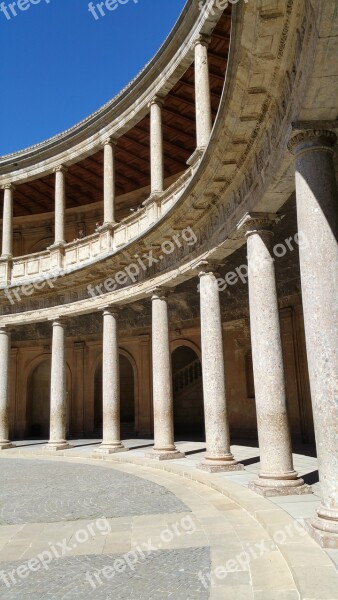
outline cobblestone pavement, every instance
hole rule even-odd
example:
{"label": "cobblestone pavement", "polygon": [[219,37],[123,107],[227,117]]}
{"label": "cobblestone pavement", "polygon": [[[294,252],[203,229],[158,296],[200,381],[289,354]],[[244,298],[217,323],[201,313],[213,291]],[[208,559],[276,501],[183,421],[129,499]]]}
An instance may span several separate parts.
{"label": "cobblestone pavement", "polygon": [[55,522],[98,517],[104,516],[108,518],[132,515],[142,515],[189,511],[187,507],[166,488],[129,474],[88,465],[60,463],[56,461],[30,460],[9,460],[0,459],[0,481],[6,483],[0,487],[0,524],[9,524]]}
{"label": "cobblestone pavement", "polygon": [[[72,557],[55,560],[49,565],[48,570],[41,569],[30,573],[27,579],[19,580],[17,584],[7,588],[4,582],[0,580],[0,600],[44,600],[48,599],[59,600],[119,600],[207,600],[210,594],[198,578],[198,573],[204,569],[210,569],[210,552],[208,548],[184,550],[156,551],[130,568],[118,573],[114,568],[114,562],[120,555],[82,556]],[[2,563],[1,568],[6,573],[16,569],[21,563]],[[106,567],[112,567],[108,580],[101,571]]]}
{"label": "cobblestone pavement", "polygon": [[[161,465],[141,456],[138,448],[124,455],[97,459],[81,451],[79,456],[40,457],[31,453],[15,456],[16,448],[0,457],[0,501],[2,505],[0,531],[0,600],[235,600],[338,600],[337,574],[329,557],[309,536],[292,514],[302,517],[311,497],[305,501],[290,497],[279,506],[273,501],[260,497],[247,489],[247,483],[254,475],[253,471],[210,475],[195,469],[201,454],[199,447],[195,455],[190,452],[185,460],[172,461],[170,465]],[[242,456],[250,469],[256,468],[256,449],[243,448]],[[313,465],[304,458],[304,470],[313,471]],[[188,444],[182,445],[189,452]]]}

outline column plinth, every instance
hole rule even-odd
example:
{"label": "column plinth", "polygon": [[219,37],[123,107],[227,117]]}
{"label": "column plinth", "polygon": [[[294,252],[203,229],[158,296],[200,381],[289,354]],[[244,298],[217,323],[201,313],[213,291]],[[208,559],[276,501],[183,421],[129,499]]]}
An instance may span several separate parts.
{"label": "column plinth", "polygon": [[9,380],[10,358],[10,333],[6,328],[2,327],[0,330],[0,450],[5,450],[15,447],[9,440]]}
{"label": "column plinth", "polygon": [[337,139],[335,133],[329,130],[304,130],[294,134],[288,146],[295,156],[296,164],[296,195],[298,230],[307,243],[301,244],[299,250],[303,308],[307,355],[321,492],[321,503],[317,511],[317,517],[309,523],[309,531],[322,546],[338,548],[338,410],[337,393],[338,371],[338,311],[337,307],[338,289],[338,198],[333,157],[334,153],[333,147]]}
{"label": "column plinth", "polygon": [[52,322],[53,329],[52,340],[51,382],[50,411],[50,438],[45,450],[50,452],[54,452],[67,449],[71,447],[66,438],[66,416],[67,412],[66,385],[65,339],[65,324],[60,318]]}
{"label": "column plinth", "polygon": [[206,444],[206,455],[199,468],[209,472],[226,471],[237,471],[243,469],[243,465],[236,460],[230,450],[230,438],[226,396],[224,362],[223,337],[219,293],[216,267],[204,263],[199,270],[200,286],[201,339],[202,347],[202,364],[203,386]]}
{"label": "column plinth", "polygon": [[152,294],[152,353],[153,375],[153,396],[154,418],[154,438],[155,442],[153,450],[146,457],[159,460],[167,460],[181,458],[185,457],[184,453],[178,451],[174,442],[173,409],[172,370],[169,337],[168,300],[168,292],[164,290],[158,289]]}
{"label": "column plinth", "polygon": [[266,496],[311,493],[311,488],[299,477],[293,466],[291,439],[287,411],[284,369],[274,262],[272,254],[273,224],[281,218],[275,215],[254,213],[245,216],[239,227],[246,233],[247,239],[250,322],[258,433],[261,470],[258,479],[251,482],[249,487],[259,494]]}
{"label": "column plinth", "polygon": [[103,387],[103,437],[102,444],[97,448],[96,453],[105,454],[127,451],[128,449],[123,446],[120,437],[120,384],[119,361],[118,330],[118,309],[113,307],[104,310],[103,317],[103,352],[102,365],[103,371],[102,375]]}

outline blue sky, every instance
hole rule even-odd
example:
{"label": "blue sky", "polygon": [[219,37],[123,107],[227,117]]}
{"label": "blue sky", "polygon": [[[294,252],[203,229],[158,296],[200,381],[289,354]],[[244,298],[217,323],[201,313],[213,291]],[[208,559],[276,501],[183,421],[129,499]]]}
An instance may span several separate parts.
{"label": "blue sky", "polygon": [[[28,0],[17,0],[14,7],[15,17],[9,6],[14,0],[0,0],[0,83],[0,156],[15,151],[43,140],[70,127],[93,112],[110,99],[129,82],[156,52],[172,28],[185,4],[185,0],[123,0],[124,4],[120,4],[120,0],[105,0],[116,9],[111,12],[103,6],[105,17],[96,8],[93,15],[88,9],[89,0],[34,0],[35,5]],[[93,5],[99,4],[94,0]]]}

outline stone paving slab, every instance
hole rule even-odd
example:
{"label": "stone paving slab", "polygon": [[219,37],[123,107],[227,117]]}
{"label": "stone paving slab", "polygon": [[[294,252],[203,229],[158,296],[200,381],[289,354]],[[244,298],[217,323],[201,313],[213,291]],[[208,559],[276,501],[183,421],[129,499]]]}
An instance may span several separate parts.
{"label": "stone paving slab", "polygon": [[187,507],[165,488],[130,474],[99,469],[88,465],[60,463],[56,460],[50,461],[16,460],[14,464],[1,456],[0,461],[0,480],[6,484],[0,487],[0,524],[34,523],[100,517],[116,517],[141,514],[150,514],[187,511]]}
{"label": "stone paving slab", "polygon": [[[14,562],[1,563],[1,567],[5,575],[5,581],[0,578],[0,600],[25,600],[30,598],[34,600],[93,600],[156,600],[164,599],[179,600],[207,600],[209,596],[209,585],[205,588],[198,578],[198,572],[210,568],[209,548],[194,548],[185,550],[161,550],[154,552],[144,560],[140,557],[138,562],[131,568],[121,560],[121,555],[89,555],[56,559],[48,565],[48,570],[41,568],[21,580],[15,571],[22,563]],[[7,572],[11,572],[16,583],[6,587],[12,582]]]}
{"label": "stone paving slab", "polygon": [[[124,454],[91,459],[92,447],[81,446],[80,456],[66,454],[54,460],[49,458],[39,459],[39,464],[56,463],[62,465],[90,466],[105,473],[109,471],[133,475],[164,488],[185,506],[183,513],[196,519],[196,535],[191,546],[184,540],[167,542],[166,551],[183,551],[186,543],[188,551],[195,543],[198,549],[210,546],[211,567],[204,568],[209,582],[211,576],[210,598],[226,600],[250,599],[255,600],[338,600],[338,578],[330,558],[303,530],[295,529],[291,538],[285,535],[284,529],[298,523],[285,509],[298,504],[298,497],[291,497],[295,502],[286,502],[277,498],[273,501],[258,496],[247,488],[245,481],[239,483],[232,474],[211,474],[200,472],[196,467],[202,456],[198,451],[204,444],[181,443],[180,450],[197,451],[184,460],[161,464],[145,459],[142,448]],[[169,511],[155,514],[153,522],[151,513],[124,517],[127,523],[131,517],[136,522],[134,542],[139,541],[150,531],[157,543],[161,543],[159,533],[163,524],[174,523],[177,516],[174,512]],[[114,519],[117,528],[109,545],[95,547],[95,555],[124,553],[130,546],[118,547],[118,532],[126,530],[122,517]],[[34,523],[22,534],[20,529],[16,530],[17,540],[26,539],[31,534],[34,539]],[[318,502],[315,496],[306,496],[306,500],[298,510],[302,511]],[[309,473],[316,470],[315,458],[303,457]],[[243,456],[257,458],[257,448],[243,447]],[[215,577],[215,568],[227,568],[225,578]],[[8,532],[8,526],[4,526],[5,534],[0,526],[0,547]],[[172,599],[189,598],[178,589]],[[311,572],[315,564],[315,584],[312,577],[306,579],[306,572]],[[8,452],[8,462],[13,461],[16,450]],[[22,458],[22,462],[30,462],[33,458],[31,451],[28,458]],[[163,596],[159,589],[155,600],[172,596]],[[237,567],[228,564],[232,560],[237,560]],[[249,469],[258,467],[256,463],[245,467]],[[49,523],[48,527],[57,526],[57,523]],[[249,478],[254,476],[253,472],[248,472]],[[270,576],[264,577],[267,569]],[[245,559],[245,554],[249,555],[249,561]],[[206,590],[202,583],[202,593]],[[257,556],[252,556],[255,549]]]}

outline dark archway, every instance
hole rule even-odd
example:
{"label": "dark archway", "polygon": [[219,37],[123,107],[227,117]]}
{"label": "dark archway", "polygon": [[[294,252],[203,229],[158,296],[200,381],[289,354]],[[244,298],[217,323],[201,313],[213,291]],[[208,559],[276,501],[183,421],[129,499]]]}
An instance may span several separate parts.
{"label": "dark archway", "polygon": [[[119,357],[120,379],[121,415],[121,432],[124,434],[133,433],[135,430],[135,384],[133,367],[128,357],[120,353]],[[102,392],[102,361],[100,361],[95,371],[94,382],[94,429],[98,437],[102,437],[102,417],[103,413]]]}
{"label": "dark archway", "polygon": [[[50,399],[51,377],[51,357],[47,356],[40,361],[31,372],[27,384],[26,417],[26,436],[36,438],[42,437],[49,438],[50,426]],[[66,389],[66,434],[68,438],[70,433],[69,422],[71,394],[71,374],[68,365],[66,367],[66,376],[67,380]]]}
{"label": "dark archway", "polygon": [[192,437],[204,435],[204,413],[201,363],[196,353],[193,349],[186,346],[180,346],[173,351],[172,356],[173,389],[174,407],[174,425],[175,435],[183,435],[186,437]]}
{"label": "dark archway", "polygon": [[26,435],[30,437],[49,437],[50,415],[50,392],[51,370],[51,362],[50,358],[46,358],[37,365],[32,372],[28,380],[27,395],[26,422]]}

